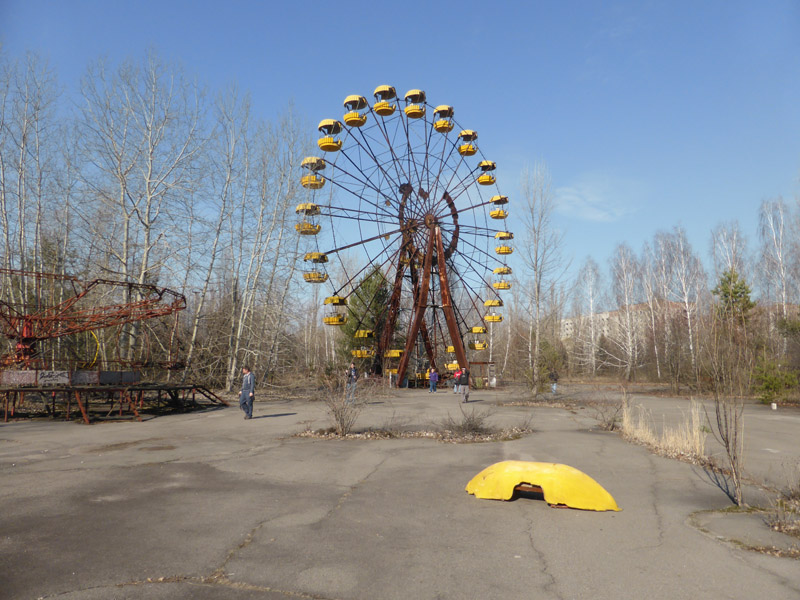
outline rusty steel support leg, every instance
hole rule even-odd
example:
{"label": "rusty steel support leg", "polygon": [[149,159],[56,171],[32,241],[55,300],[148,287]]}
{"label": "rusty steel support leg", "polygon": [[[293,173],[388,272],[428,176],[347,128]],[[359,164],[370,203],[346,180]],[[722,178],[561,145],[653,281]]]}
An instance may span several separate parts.
{"label": "rusty steel support leg", "polygon": [[83,417],[84,422],[88,424],[90,423],[88,415],[85,407],[81,399],[80,392],[77,390],[75,390],[75,397]]}
{"label": "rusty steel support leg", "polygon": [[5,391],[4,396],[4,422],[8,422],[8,397],[9,393]]}
{"label": "rusty steel support leg", "polygon": [[136,405],[137,404],[136,399],[134,399],[130,392],[126,392],[126,396],[130,407],[137,420],[141,422],[142,420],[139,412]]}
{"label": "rusty steel support leg", "polygon": [[430,232],[423,267],[422,279],[419,286],[413,320],[409,330],[405,348],[398,367],[398,388],[403,380],[407,369],[410,358],[411,351],[416,343],[416,339],[423,319],[425,315],[428,299],[428,293],[430,281],[432,259],[434,244],[434,237],[433,232]]}
{"label": "rusty steel support leg", "polygon": [[404,277],[405,268],[401,268],[396,272],[393,290],[389,302],[386,322],[378,345],[378,353],[380,358],[383,359],[384,355],[390,348],[398,314],[401,297],[403,277]]}
{"label": "rusty steel support leg", "polygon": [[447,326],[459,365],[463,368],[469,366],[462,338],[459,329],[452,303],[447,275],[443,245],[440,228],[437,226],[434,231],[438,261],[438,272],[440,283],[440,290],[442,302],[442,308],[444,313]]}
{"label": "rusty steel support leg", "polygon": [[436,359],[433,346],[428,329],[426,322],[423,320],[420,327],[420,332],[423,342],[431,367],[436,368],[438,371],[438,367],[436,364]]}

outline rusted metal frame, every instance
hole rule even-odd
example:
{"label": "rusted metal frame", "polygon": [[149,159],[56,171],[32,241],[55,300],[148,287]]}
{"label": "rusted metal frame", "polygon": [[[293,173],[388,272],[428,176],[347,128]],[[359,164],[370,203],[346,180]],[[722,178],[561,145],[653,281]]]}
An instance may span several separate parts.
{"label": "rusted metal frame", "polygon": [[434,244],[434,235],[431,231],[428,238],[427,249],[423,266],[422,280],[417,291],[417,300],[413,320],[407,336],[405,349],[398,368],[398,385],[402,382],[410,359],[410,354],[416,342],[416,338],[419,331],[421,322],[425,315],[427,304],[428,289],[430,284],[431,268]]}
{"label": "rusted metal frame", "polygon": [[[78,390],[74,390],[74,394],[80,410],[84,421],[88,425],[90,422],[86,408],[81,398],[80,392]],[[87,404],[88,402],[88,396],[87,398]]]}
{"label": "rusted metal frame", "polygon": [[434,228],[433,236],[436,244],[438,265],[438,274],[440,282],[440,290],[442,301],[442,308],[450,337],[455,350],[456,357],[458,362],[461,367],[469,367],[468,363],[466,353],[461,335],[453,308],[447,275],[446,266],[440,228],[438,226]]}
{"label": "rusted metal frame", "polygon": [[381,359],[389,348],[391,344],[399,310],[399,306],[401,298],[402,286],[406,265],[400,264],[395,275],[395,281],[388,305],[388,310],[387,319],[382,332],[378,348],[378,353]]}
{"label": "rusted metal frame", "polygon": [[420,333],[431,367],[438,369],[436,362],[436,357],[433,344],[432,344],[427,324],[423,318],[420,328]]}
{"label": "rusted metal frame", "polygon": [[131,391],[126,391],[125,394],[130,408],[133,413],[138,421],[143,421],[136,406],[136,402],[130,392]]}

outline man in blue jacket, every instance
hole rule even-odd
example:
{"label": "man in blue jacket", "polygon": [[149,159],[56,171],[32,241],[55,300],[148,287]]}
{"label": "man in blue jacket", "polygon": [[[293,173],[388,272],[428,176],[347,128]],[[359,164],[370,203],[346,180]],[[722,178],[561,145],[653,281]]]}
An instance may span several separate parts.
{"label": "man in blue jacket", "polygon": [[251,372],[249,366],[245,366],[241,369],[243,374],[242,381],[242,386],[239,395],[240,408],[245,412],[244,420],[248,420],[252,418],[253,405],[254,401],[254,376]]}

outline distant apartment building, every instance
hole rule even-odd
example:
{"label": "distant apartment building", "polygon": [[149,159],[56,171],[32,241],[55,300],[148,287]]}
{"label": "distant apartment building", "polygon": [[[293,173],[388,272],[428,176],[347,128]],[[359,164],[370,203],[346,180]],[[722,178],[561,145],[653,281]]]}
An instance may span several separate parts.
{"label": "distant apartment building", "polygon": [[[651,327],[651,318],[650,305],[646,303],[639,303],[629,306],[627,311],[624,307],[616,310],[594,313],[594,321],[595,333],[597,340],[601,337],[612,338],[620,336],[627,328],[628,314],[634,335],[639,339],[644,338]],[[591,325],[592,315],[581,315],[562,319],[560,323],[560,337],[563,342],[578,337],[587,339]],[[663,315],[665,306],[671,315],[675,316],[684,312],[683,304],[675,302],[667,302],[658,308],[659,315]]]}

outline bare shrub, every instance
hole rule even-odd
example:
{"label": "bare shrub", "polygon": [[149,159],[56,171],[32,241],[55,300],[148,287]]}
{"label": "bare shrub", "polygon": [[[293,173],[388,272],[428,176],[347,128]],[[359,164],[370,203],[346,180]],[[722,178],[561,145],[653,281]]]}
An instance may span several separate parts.
{"label": "bare shrub", "polygon": [[[600,429],[607,431],[614,431],[620,428],[624,409],[628,401],[628,397],[627,390],[623,387],[621,396],[618,398],[609,398],[603,394],[600,400],[591,401],[586,404],[593,410],[595,420],[598,422]],[[596,392],[600,393],[599,386],[595,386]]]}
{"label": "bare shrub", "polygon": [[457,436],[461,437],[473,435],[487,435],[495,432],[497,428],[491,427],[487,424],[487,420],[494,412],[488,409],[482,411],[473,407],[468,411],[459,405],[461,416],[460,420],[454,419],[448,412],[448,416],[442,420],[440,427],[443,432],[449,432]]}
{"label": "bare shrub", "polygon": [[332,421],[334,430],[337,435],[342,437],[346,436],[351,432],[362,409],[362,404],[354,401],[350,402],[346,400],[346,391],[342,378],[335,375],[324,375],[319,379],[322,383],[321,394],[321,400],[325,403],[328,414]]}
{"label": "bare shrub", "polygon": [[800,538],[800,463],[798,463],[789,475],[789,483],[781,491],[764,518],[765,523],[773,530]]}

